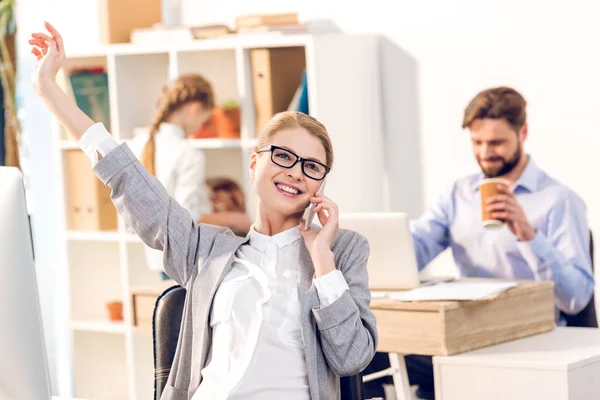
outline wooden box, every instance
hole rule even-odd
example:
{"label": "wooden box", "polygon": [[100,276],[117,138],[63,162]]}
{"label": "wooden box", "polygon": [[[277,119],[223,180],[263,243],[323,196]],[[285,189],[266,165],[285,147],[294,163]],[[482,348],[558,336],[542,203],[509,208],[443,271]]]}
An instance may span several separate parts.
{"label": "wooden box", "polygon": [[372,299],[371,308],[376,317],[379,339],[378,351],[406,354],[437,355],[450,355],[552,330],[555,326],[555,316],[553,283],[544,281],[519,281],[517,286],[489,299],[473,301],[432,301],[406,302],[389,299]]}
{"label": "wooden box", "polygon": [[100,40],[101,44],[125,43],[130,42],[131,34],[134,29],[141,28],[150,28],[155,24],[160,23],[162,19],[161,6],[161,0],[99,0],[99,18]]}
{"label": "wooden box", "polygon": [[98,231],[117,230],[118,225],[116,209],[110,198],[111,189],[100,181],[93,172],[89,158],[80,150],[65,150],[65,167],[67,183],[67,202],[69,222],[69,229],[74,230]]}
{"label": "wooden box", "polygon": [[147,287],[136,287],[131,289],[132,322],[132,325],[137,328],[143,330],[152,330],[152,320],[155,304],[159,296],[163,293],[164,289],[151,288]]}
{"label": "wooden box", "polygon": [[302,81],[302,75],[306,65],[304,47],[283,47],[281,48],[257,48],[251,50],[252,79],[256,117],[256,129],[257,135],[271,119],[274,114],[287,110],[296,92]]}

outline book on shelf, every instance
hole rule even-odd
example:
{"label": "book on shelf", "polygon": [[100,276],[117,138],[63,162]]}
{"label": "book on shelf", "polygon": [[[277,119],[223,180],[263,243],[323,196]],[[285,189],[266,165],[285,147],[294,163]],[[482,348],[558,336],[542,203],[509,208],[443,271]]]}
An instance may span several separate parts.
{"label": "book on shelf", "polygon": [[299,111],[305,114],[309,115],[308,92],[307,72],[304,70],[302,75],[301,88],[302,88],[299,100],[297,111]]}
{"label": "book on shelf", "polygon": [[298,25],[298,17],[297,13],[282,13],[280,14],[261,14],[245,15],[236,17],[236,26],[238,30],[242,28],[249,28],[261,26],[288,25]]}
{"label": "book on shelf", "polygon": [[70,82],[77,105],[93,120],[97,122],[102,122],[108,131],[111,131],[110,122],[109,95],[108,90],[108,74],[102,66],[97,68],[91,68],[76,70],[72,71],[69,77]]}
{"label": "book on shelf", "polygon": [[308,100],[308,96],[307,77],[306,70],[303,71],[301,83],[298,86],[290,103],[287,110],[290,111],[299,111],[309,115]]}
{"label": "book on shelf", "polygon": [[[66,94],[75,101],[77,105],[88,117],[97,122],[102,122],[108,131],[111,132],[108,80],[108,76],[104,66],[83,68],[69,70],[61,69],[57,75],[57,82]],[[65,133],[63,132],[61,139],[68,139]]]}
{"label": "book on shelf", "polygon": [[308,32],[307,26],[304,24],[293,24],[289,25],[260,25],[256,26],[240,27],[237,29],[237,33],[241,34],[252,33],[270,33],[293,34],[299,34]]}
{"label": "book on shelf", "polygon": [[191,26],[167,27],[158,25],[148,28],[134,29],[131,34],[131,43],[138,43],[175,42],[180,42],[204,39],[227,35],[234,32],[226,25],[213,25]]}

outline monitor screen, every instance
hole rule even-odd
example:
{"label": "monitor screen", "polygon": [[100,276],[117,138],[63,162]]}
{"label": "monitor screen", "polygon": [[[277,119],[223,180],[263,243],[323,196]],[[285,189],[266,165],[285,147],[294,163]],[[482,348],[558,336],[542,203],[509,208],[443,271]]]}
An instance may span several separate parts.
{"label": "monitor screen", "polygon": [[0,399],[51,399],[51,394],[41,315],[34,263],[31,231],[26,209],[25,194],[22,176],[18,169],[9,167],[0,167],[0,385]]}

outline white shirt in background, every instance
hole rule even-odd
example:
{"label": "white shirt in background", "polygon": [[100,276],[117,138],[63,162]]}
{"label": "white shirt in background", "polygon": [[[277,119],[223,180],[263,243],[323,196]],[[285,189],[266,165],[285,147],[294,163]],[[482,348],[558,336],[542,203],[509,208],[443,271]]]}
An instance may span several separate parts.
{"label": "white shirt in background", "polygon": [[[174,198],[182,207],[189,211],[193,219],[197,221],[201,214],[210,212],[211,208],[205,184],[205,157],[203,153],[189,144],[182,129],[178,126],[170,123],[163,123],[159,126],[159,130],[155,135],[155,176],[165,188],[170,197]],[[91,134],[80,142],[83,150],[91,159],[94,166],[97,161],[96,151],[101,150],[107,153],[117,144],[112,137],[108,140],[102,136]],[[163,271],[163,252],[146,246],[145,251],[148,267],[153,270]],[[149,133],[140,133],[126,143],[140,161]],[[99,130],[91,130],[92,133]]]}
{"label": "white shirt in background", "polygon": [[[178,126],[170,123],[161,123],[158,131],[155,135],[155,175],[165,188],[168,194],[173,198],[184,208],[189,211],[193,219],[197,222],[201,214],[210,212],[211,207],[209,202],[205,184],[205,158],[203,153],[189,144],[182,129]],[[149,268],[158,271],[163,271],[163,252],[146,246],[145,247],[146,260]],[[141,133],[128,143],[133,153],[140,159],[149,137],[148,133]]]}

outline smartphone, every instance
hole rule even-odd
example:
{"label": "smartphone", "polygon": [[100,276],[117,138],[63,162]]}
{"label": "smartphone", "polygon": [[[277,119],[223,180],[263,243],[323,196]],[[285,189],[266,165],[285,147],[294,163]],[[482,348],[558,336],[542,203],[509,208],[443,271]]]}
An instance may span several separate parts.
{"label": "smartphone", "polygon": [[[308,230],[306,229],[311,225],[315,215],[314,210],[316,204],[312,202],[311,201],[309,205],[307,208],[304,213],[303,220],[305,221],[304,226],[304,230]],[[323,194],[327,178],[324,178],[317,192],[321,194]]]}

